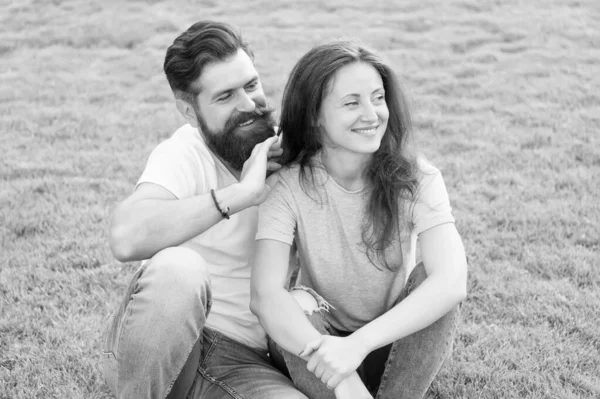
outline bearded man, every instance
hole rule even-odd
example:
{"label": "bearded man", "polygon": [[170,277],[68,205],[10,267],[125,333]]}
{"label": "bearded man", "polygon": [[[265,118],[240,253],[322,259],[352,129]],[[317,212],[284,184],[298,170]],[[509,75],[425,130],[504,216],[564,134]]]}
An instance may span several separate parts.
{"label": "bearded man", "polygon": [[201,20],[175,39],[165,55],[164,70],[175,97],[177,109],[188,122],[153,150],[133,193],[117,207],[112,218],[110,233],[111,250],[119,261],[146,260],[135,274],[120,306],[108,325],[103,356],[104,375],[108,385],[118,398],[305,398],[272,363],[268,355],[266,334],[249,308],[251,263],[254,251],[258,205],[265,199],[270,188],[265,179],[268,171],[276,171],[280,166],[271,159],[282,154],[273,129],[274,123],[253,60],[253,54],[234,28],[226,24]]}

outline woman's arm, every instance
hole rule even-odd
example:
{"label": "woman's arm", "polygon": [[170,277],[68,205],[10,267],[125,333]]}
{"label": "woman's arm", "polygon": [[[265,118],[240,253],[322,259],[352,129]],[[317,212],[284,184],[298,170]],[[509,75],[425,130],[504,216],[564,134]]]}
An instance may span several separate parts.
{"label": "woman's arm", "polygon": [[[309,342],[320,340],[322,336],[312,325],[297,302],[285,288],[288,272],[290,245],[275,240],[263,239],[257,241],[251,281],[251,300],[250,309],[257,316],[263,327],[272,339],[285,350],[291,353],[299,355],[305,348]],[[319,370],[317,377],[335,391],[336,399],[343,399],[372,398],[354,368],[343,376],[345,378],[338,378],[334,384],[328,384],[333,375],[329,373],[325,375]],[[311,362],[313,357],[309,353],[300,357]]]}
{"label": "woman's arm", "polygon": [[422,258],[428,277],[406,298],[384,314],[353,333],[356,342],[360,342],[367,346],[369,352],[389,344],[420,330],[434,323],[466,298],[467,292],[467,267],[466,258],[462,241],[453,223],[447,223],[432,228],[422,233],[419,238]]}
{"label": "woman's arm", "polygon": [[309,363],[309,368],[321,368],[335,376],[334,382],[344,378],[346,374],[360,358],[378,348],[385,346],[424,328],[435,322],[466,298],[467,266],[463,245],[454,223],[446,223],[427,230],[420,235],[420,241],[422,258],[428,277],[403,300],[391,309],[345,338],[325,337],[310,343],[308,347],[316,351]]}
{"label": "woman's arm", "polygon": [[251,300],[250,309],[257,317],[268,334],[277,344],[290,353],[299,354],[305,347],[308,342],[320,338],[321,334],[312,326],[301,308],[285,287],[288,270],[290,245],[276,240],[263,239],[257,241],[251,281]]}

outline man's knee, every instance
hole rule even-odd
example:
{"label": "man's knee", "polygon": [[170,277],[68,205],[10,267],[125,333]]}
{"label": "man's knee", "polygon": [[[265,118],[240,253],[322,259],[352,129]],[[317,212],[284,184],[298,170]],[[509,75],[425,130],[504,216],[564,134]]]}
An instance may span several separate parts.
{"label": "man's knee", "polygon": [[145,273],[151,273],[157,276],[163,282],[168,282],[185,285],[188,284],[196,285],[204,281],[209,279],[209,274],[206,262],[202,256],[191,249],[179,247],[171,247],[162,250],[153,256],[147,265],[148,269]]}
{"label": "man's knee", "polygon": [[140,278],[140,289],[145,290],[156,299],[160,298],[172,300],[175,298],[186,307],[193,303],[201,302],[207,312],[210,307],[211,296],[210,289],[210,279],[206,261],[196,252],[186,248],[175,247],[162,250],[149,260]]}

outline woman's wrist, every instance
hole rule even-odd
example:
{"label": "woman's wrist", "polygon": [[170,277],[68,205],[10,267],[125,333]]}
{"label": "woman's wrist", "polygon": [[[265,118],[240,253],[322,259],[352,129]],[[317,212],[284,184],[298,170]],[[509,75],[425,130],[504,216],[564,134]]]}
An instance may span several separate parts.
{"label": "woman's wrist", "polygon": [[362,354],[366,357],[370,353],[377,348],[372,336],[368,334],[368,331],[364,331],[364,327],[346,337],[351,340],[355,348]]}

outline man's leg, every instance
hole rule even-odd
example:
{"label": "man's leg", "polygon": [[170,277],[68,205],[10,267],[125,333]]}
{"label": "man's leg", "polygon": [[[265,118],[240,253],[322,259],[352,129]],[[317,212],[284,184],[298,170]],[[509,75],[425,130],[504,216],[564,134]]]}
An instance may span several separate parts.
{"label": "man's leg", "polygon": [[[390,346],[382,348],[378,353],[374,352],[363,363],[365,378],[373,386],[373,379],[380,376],[381,380],[376,399],[409,399],[422,398],[445,361],[450,356],[459,318],[459,306],[428,327],[395,342]],[[411,274],[398,302],[407,297],[427,276],[423,264],[419,263]],[[379,376],[369,373],[379,369]],[[381,376],[382,364],[385,364],[385,370]]]}
{"label": "man's leg", "polygon": [[132,280],[122,303],[112,320],[106,335],[104,358],[104,372],[107,383],[117,398],[165,398],[172,388],[176,390],[173,394],[182,395],[191,388],[200,356],[202,331],[210,308],[211,298],[209,275],[203,258],[192,250],[178,247],[166,249],[158,253],[137,272]]}
{"label": "man's leg", "polygon": [[202,358],[198,370],[197,379],[189,398],[200,399],[306,399],[308,398],[297,390],[290,379],[274,366],[266,350],[253,349],[233,340],[222,334],[209,328],[204,328]]}

